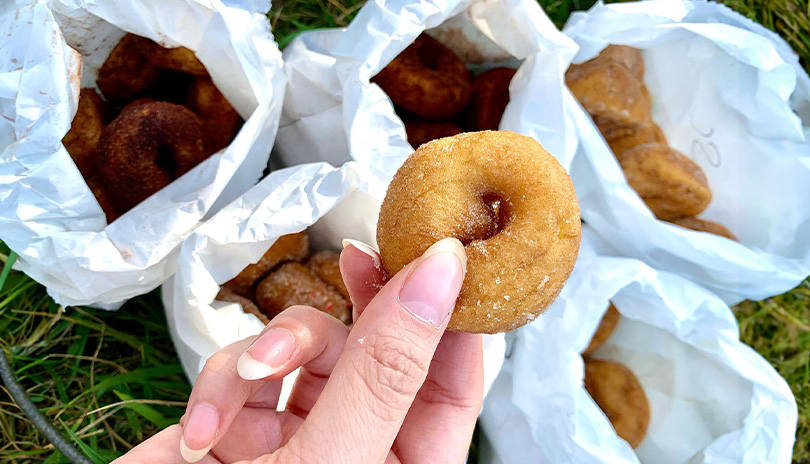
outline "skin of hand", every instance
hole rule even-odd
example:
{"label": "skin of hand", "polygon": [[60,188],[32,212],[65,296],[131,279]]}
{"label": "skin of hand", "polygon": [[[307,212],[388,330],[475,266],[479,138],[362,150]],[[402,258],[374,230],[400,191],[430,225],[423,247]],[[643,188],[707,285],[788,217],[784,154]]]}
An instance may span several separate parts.
{"label": "skin of hand", "polygon": [[[114,462],[118,464],[254,463],[407,464],[464,462],[483,397],[482,336],[445,330],[466,273],[466,256],[459,240],[442,239],[424,254],[387,281],[378,254],[368,244],[345,240],[339,266],[354,306],[354,325],[351,331],[336,319],[307,306],[292,307],[273,319],[261,334],[224,347],[207,361],[192,390],[185,414],[179,424],[168,427]],[[282,377],[302,367],[284,411],[276,412]]]}

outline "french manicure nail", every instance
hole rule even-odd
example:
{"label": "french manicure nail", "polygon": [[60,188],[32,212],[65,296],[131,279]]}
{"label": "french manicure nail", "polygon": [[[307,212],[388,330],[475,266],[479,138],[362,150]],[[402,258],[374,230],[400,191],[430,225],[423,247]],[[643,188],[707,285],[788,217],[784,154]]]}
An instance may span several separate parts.
{"label": "french manicure nail", "polygon": [[375,265],[379,268],[380,260],[379,253],[375,250],[369,245],[357,240],[349,239],[343,239],[342,244],[344,249],[350,245],[367,255],[371,257],[374,261]]}
{"label": "french manicure nail", "polygon": [[466,269],[466,257],[463,246],[458,240],[451,238],[439,241],[426,251],[408,276],[399,293],[399,301],[402,306],[418,318],[427,322],[435,327],[440,327],[443,321],[453,309],[461,287]]}
{"label": "french manicure nail", "polygon": [[183,432],[180,442],[180,449],[181,455],[187,462],[192,463],[199,461],[210,451],[217,433],[219,425],[219,415],[217,409],[213,406],[207,403],[199,403],[193,407],[183,428]]}
{"label": "french manicure nail", "polygon": [[295,337],[286,329],[275,328],[262,333],[239,359],[237,363],[237,372],[244,380],[257,380],[271,375],[279,371],[292,357],[295,347]]}

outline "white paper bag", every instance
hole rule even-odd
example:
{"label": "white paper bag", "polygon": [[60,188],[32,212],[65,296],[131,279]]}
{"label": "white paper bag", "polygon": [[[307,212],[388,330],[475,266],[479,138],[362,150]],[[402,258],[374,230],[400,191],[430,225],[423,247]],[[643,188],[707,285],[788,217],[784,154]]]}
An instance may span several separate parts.
{"label": "white paper bag", "polygon": [[579,197],[582,217],[604,238],[606,254],[636,257],[655,268],[682,275],[713,290],[730,305],[746,298],[762,299],[791,289],[810,273],[810,209],[805,204],[810,195],[810,80],[788,45],[775,34],[719,4],[694,1],[658,0],[642,2],[594,6],[588,13],[574,13],[564,29],[581,47],[575,63],[593,58],[608,44],[626,44],[643,50],[646,67],[645,81],[652,95],[654,120],[662,127],[672,147],[684,153],[704,169],[714,197],[701,217],[724,224],[740,239],[739,243],[714,235],[685,229],[656,219],[630,187],[608,146],[575,101],[569,104],[569,130],[577,132],[580,143],[570,171]]}
{"label": "white paper bag", "polygon": [[[263,324],[253,315],[244,313],[239,304],[214,301],[220,284],[230,280],[249,264],[258,261],[278,237],[307,229],[312,249],[340,251],[344,237],[375,245],[377,218],[386,187],[359,163],[349,163],[338,169],[323,163],[312,163],[275,171],[244,195],[222,210],[193,233],[182,245],[176,274],[162,286],[163,300],[172,337],[187,375],[193,383],[208,357],[225,346],[261,331]],[[502,364],[505,345],[503,335],[484,335],[484,366],[486,387],[492,384]]]}
{"label": "white paper bag", "polygon": [[284,52],[285,68],[289,83],[274,156],[286,165],[312,161],[325,161],[338,165],[348,160],[356,160],[364,164],[381,179],[388,181],[413,149],[408,143],[403,124],[385,92],[370,80],[425,30],[469,63],[473,71],[498,66],[520,67],[510,86],[511,100],[501,122],[501,127],[534,137],[567,167],[576,145],[575,134],[565,134],[563,73],[576,52],[576,46],[557,30],[534,0],[400,0],[388,1],[378,0],[368,2],[348,28],[307,32],[295,39]]}
{"label": "white paper bag", "polygon": [[[494,458],[504,463],[653,463],[657,464],[698,463],[790,463],[797,421],[797,406],[789,387],[768,362],[739,340],[738,325],[728,306],[713,294],[681,277],[656,271],[634,259],[594,257],[585,247],[563,293],[542,317],[518,331],[503,368],[485,403],[481,421]],[[610,301],[622,315],[615,333],[591,357],[624,363],[638,378],[650,403],[650,421],[647,436],[635,451],[615,433],[609,421],[583,388],[583,363],[580,353],[588,344]],[[593,232],[586,228],[586,239]]]}
{"label": "white paper bag", "polygon": [[[264,16],[224,6],[218,2],[197,2],[189,0],[128,0],[31,2],[20,0],[0,6],[0,24],[7,35],[0,56],[0,111],[3,115],[0,125],[0,238],[20,255],[19,268],[47,287],[50,295],[60,304],[88,304],[110,308],[157,287],[174,272],[178,245],[206,214],[231,201],[255,183],[265,168],[280,117],[285,82],[280,55]],[[168,46],[185,46],[195,51],[217,85],[246,122],[230,146],[216,154],[109,225],[95,199],[61,142],[76,111],[80,85],[94,86],[96,72],[125,31],[144,36]]]}

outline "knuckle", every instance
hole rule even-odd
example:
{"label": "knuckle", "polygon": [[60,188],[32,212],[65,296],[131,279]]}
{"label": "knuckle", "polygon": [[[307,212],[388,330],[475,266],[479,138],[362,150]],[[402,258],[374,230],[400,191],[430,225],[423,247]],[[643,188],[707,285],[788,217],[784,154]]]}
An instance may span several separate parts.
{"label": "knuckle", "polygon": [[375,405],[374,409],[383,416],[389,415],[408,408],[412,398],[418,391],[427,373],[429,365],[429,360],[423,348],[418,344],[401,335],[393,334],[378,334],[373,339],[369,339],[361,346],[364,352],[363,361],[358,367],[360,369],[359,376],[364,383]]}

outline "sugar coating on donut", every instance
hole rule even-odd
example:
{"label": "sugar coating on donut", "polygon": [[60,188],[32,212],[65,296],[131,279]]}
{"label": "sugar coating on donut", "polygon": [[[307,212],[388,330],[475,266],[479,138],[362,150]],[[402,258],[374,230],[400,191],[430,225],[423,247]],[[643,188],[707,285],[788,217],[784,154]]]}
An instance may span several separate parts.
{"label": "sugar coating on donut", "polygon": [[507,131],[484,131],[444,138],[423,145],[406,161],[393,178],[380,211],[377,234],[383,265],[390,276],[419,256],[434,243],[446,237],[455,237],[464,244],[468,260],[466,277],[448,328],[455,331],[493,333],[509,331],[530,322],[547,308],[556,297],[573,269],[580,243],[581,229],[578,204],[571,180],[560,164],[533,139]]}
{"label": "sugar coating on donut", "polygon": [[258,261],[245,267],[239,274],[227,282],[223,286],[243,296],[252,297],[252,288],[257,281],[280,263],[291,261],[301,262],[307,259],[310,253],[308,234],[304,231],[280,236]]}
{"label": "sugar coating on donut", "polygon": [[339,264],[340,258],[340,254],[330,251],[321,251],[316,254],[307,262],[307,266],[322,280],[337,290],[345,299],[349,300],[350,296],[347,288],[343,280]]}
{"label": "sugar coating on donut", "polygon": [[594,401],[609,419],[618,436],[627,441],[631,447],[637,448],[643,440],[646,435],[650,420],[650,406],[642,386],[634,374],[628,368],[621,364],[604,360],[585,359],[584,384],[585,388]]}
{"label": "sugar coating on donut", "polygon": [[341,296],[339,292],[325,283],[310,269],[298,263],[291,262],[281,266],[257,284],[255,300],[260,309],[271,318],[291,306],[300,305],[310,306],[335,317],[345,324],[351,322],[351,304]]}

